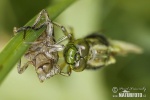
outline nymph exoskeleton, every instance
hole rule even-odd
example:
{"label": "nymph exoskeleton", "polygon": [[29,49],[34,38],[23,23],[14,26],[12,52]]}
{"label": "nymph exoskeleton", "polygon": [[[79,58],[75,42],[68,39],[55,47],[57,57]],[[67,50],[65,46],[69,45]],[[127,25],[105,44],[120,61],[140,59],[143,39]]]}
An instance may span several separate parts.
{"label": "nymph exoskeleton", "polygon": [[[63,45],[59,44],[62,41],[70,37],[65,33],[67,33],[66,29],[62,26],[58,25],[57,24],[52,22],[49,18],[48,13],[47,14],[46,10],[42,10],[39,14],[35,22],[32,26],[26,26],[19,28],[14,27],[14,33],[17,33],[21,31],[24,31],[24,38],[25,40],[25,35],[26,31],[31,30],[38,30],[44,27],[46,27],[46,30],[40,35],[36,41],[32,42],[25,42],[25,44],[29,45],[29,44],[31,45],[28,50],[25,54],[25,58],[27,58],[28,62],[24,64],[21,68],[21,59],[20,61],[17,68],[18,68],[18,73],[23,73],[30,63],[31,64],[35,67],[35,69],[40,81],[42,82],[46,79],[60,73],[60,69],[57,63],[58,61],[59,56],[58,55],[58,51],[62,51],[64,47]],[[62,37],[57,43],[54,37],[54,25],[55,25],[61,28],[65,35],[65,37]],[[44,16],[45,21],[41,21],[43,18]]]}

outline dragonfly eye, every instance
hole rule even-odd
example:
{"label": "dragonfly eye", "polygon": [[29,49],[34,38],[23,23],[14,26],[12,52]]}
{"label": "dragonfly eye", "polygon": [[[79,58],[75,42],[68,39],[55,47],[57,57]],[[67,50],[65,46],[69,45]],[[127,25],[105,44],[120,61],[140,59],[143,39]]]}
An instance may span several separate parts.
{"label": "dragonfly eye", "polygon": [[64,53],[65,60],[67,63],[73,65],[71,64],[75,64],[76,59],[76,55],[78,51],[77,52],[77,48],[72,44],[70,44],[65,48]]}
{"label": "dragonfly eye", "polygon": [[80,60],[76,62],[74,66],[72,66],[72,69],[77,72],[80,72],[84,70],[86,66],[86,60],[84,58],[80,58]]}

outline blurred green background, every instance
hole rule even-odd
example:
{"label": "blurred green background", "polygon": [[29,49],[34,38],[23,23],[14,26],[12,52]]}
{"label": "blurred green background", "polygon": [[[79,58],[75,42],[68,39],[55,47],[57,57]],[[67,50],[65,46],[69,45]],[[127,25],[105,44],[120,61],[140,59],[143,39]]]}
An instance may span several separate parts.
{"label": "blurred green background", "polygon": [[[40,83],[35,72],[33,67],[29,67],[22,75],[18,75],[16,67],[11,71],[0,87],[0,100],[123,100],[150,100],[150,64],[150,6],[150,0],[79,0],[65,10],[55,21],[65,26],[72,26],[74,29],[76,38],[81,38],[93,32],[101,32],[107,36],[113,39],[121,40],[133,43],[144,49],[144,53],[140,55],[130,54],[125,57],[116,57],[117,61],[116,64],[105,67],[99,70],[94,71],[86,70],[79,73],[75,72],[74,71],[70,77],[56,76],[50,79],[45,81],[44,83]],[[27,22],[35,15],[43,9],[58,2],[62,0],[25,0],[26,1],[18,0],[0,0],[0,50],[2,50],[7,43],[13,36],[12,30],[14,26],[23,26]],[[113,87],[125,87],[123,88],[132,87],[139,88],[146,87],[146,92],[139,90],[131,92],[141,92],[147,96],[144,98],[114,98],[112,90]]]}

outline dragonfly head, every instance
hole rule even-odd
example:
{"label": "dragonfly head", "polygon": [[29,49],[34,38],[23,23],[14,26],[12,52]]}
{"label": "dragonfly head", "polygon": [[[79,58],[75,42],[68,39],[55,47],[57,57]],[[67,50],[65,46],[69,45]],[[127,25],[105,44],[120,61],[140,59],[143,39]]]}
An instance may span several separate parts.
{"label": "dragonfly head", "polygon": [[69,43],[68,43],[64,50],[64,56],[66,63],[70,65],[71,69],[78,72],[81,71],[83,71],[84,70],[86,66],[87,58],[89,51],[89,46],[87,42],[83,39],[78,39],[73,42]]}

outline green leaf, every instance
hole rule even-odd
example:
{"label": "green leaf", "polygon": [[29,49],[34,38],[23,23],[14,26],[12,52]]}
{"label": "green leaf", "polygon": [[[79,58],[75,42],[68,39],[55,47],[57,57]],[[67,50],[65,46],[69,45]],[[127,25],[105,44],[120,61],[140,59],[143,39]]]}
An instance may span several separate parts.
{"label": "green leaf", "polygon": [[[0,82],[1,84],[4,79],[6,77],[13,67],[19,60],[29,47],[29,45],[27,45],[23,42],[25,41],[26,42],[31,42],[36,40],[41,34],[44,30],[46,28],[44,28],[38,31],[27,31],[26,36],[24,41],[23,38],[23,32],[21,32],[12,38],[5,47],[0,54]],[[46,9],[50,16],[51,20],[53,20],[63,11],[76,0],[63,0],[63,1],[50,7],[49,7]],[[36,16],[28,22],[25,26],[29,26],[30,24],[30,26],[34,23],[35,19],[38,16]]]}

